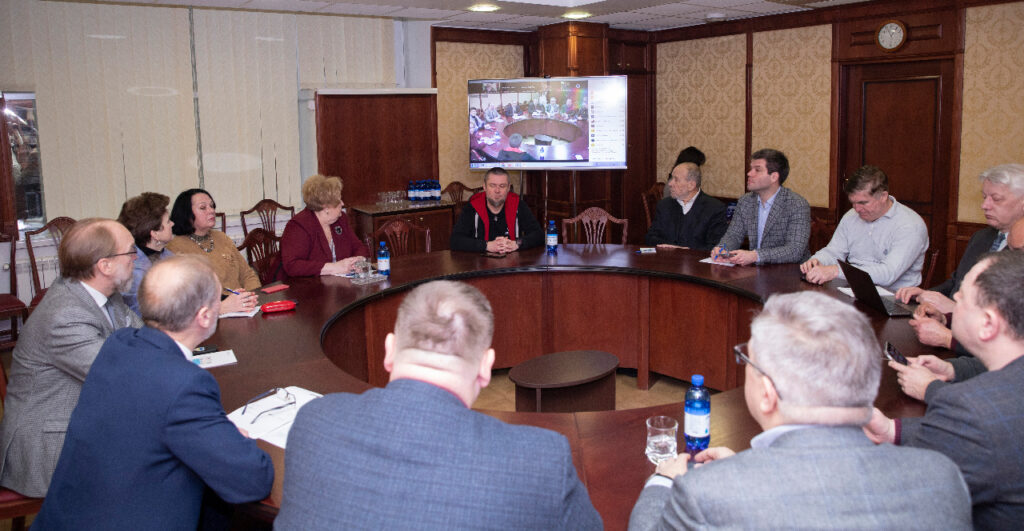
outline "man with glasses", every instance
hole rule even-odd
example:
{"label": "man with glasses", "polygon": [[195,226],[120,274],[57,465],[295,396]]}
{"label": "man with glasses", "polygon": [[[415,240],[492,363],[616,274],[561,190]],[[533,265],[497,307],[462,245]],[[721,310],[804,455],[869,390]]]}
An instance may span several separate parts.
{"label": "man with glasses", "polygon": [[929,243],[927,227],[921,216],[889,195],[889,179],[879,167],[866,165],[858,169],[844,182],[843,187],[853,208],[842,217],[830,243],[799,267],[810,283],[823,284],[836,278],[845,279],[836,260],[843,260],[868,273],[875,284],[894,291],[900,288],[920,285],[925,254]]}
{"label": "man with glasses", "polygon": [[218,385],[212,376],[189,359],[193,349],[215,332],[219,315],[221,284],[203,256],[176,256],[156,263],[144,277],[138,292],[141,312],[147,326],[140,329],[121,329],[104,343],[84,383],[48,493],[33,528],[62,529],[99,526],[111,529],[197,529],[203,493],[207,487],[228,504],[258,501],[269,495],[275,473],[270,458],[228,420],[221,406]]}
{"label": "man with glasses", "polygon": [[105,339],[117,329],[142,326],[140,318],[125,305],[120,294],[131,289],[133,265],[136,255],[134,241],[128,230],[114,220],[93,218],[79,221],[62,238],[58,252],[61,275],[47,290],[45,296],[26,322],[13,353],[3,420],[0,424],[0,485],[30,497],[45,497],[63,443],[69,418],[77,402],[82,383]]}
{"label": "man with glasses", "polygon": [[951,460],[935,452],[873,445],[860,428],[870,419],[879,383],[882,350],[866,317],[848,304],[820,293],[807,292],[772,296],[751,325],[751,342],[735,347],[737,363],[746,364],[744,393],[749,412],[765,431],[751,440],[751,449],[737,454],[725,447],[712,447],[695,455],[695,468],[687,471],[688,454],[662,462],[641,493],[631,516],[629,529],[752,528],[970,528],[970,500],[964,480]]}

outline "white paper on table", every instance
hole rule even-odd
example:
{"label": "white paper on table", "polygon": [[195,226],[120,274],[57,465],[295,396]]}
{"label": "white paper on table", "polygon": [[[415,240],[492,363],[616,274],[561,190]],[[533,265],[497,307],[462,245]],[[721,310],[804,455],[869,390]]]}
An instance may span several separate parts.
{"label": "white paper on table", "polygon": [[258,304],[254,309],[249,312],[240,311],[236,312],[231,312],[219,315],[219,318],[248,317],[251,318],[259,312],[262,306]]}
{"label": "white paper on table", "polygon": [[700,260],[701,263],[705,263],[722,266],[733,267],[737,265],[730,262],[726,262],[716,261],[710,257]]}
{"label": "white paper on table", "polygon": [[[228,414],[228,418],[237,426],[246,430],[251,438],[259,438],[281,448],[285,448],[288,434],[299,409],[312,400],[323,395],[295,386],[284,388],[295,397],[295,405],[271,411],[271,409],[288,403],[285,393],[280,391],[273,395],[268,396],[237,409]],[[260,415],[264,411],[268,412]]]}
{"label": "white paper on table", "polygon": [[229,350],[217,351],[213,353],[187,356],[187,359],[204,369],[208,369],[228,365],[237,364],[238,361],[233,350]]}
{"label": "white paper on table", "polygon": [[[895,296],[892,292],[880,286],[875,286],[879,295],[883,297],[888,296]],[[844,294],[850,297],[854,297],[854,294],[851,288],[847,287],[839,287],[838,290]]]}

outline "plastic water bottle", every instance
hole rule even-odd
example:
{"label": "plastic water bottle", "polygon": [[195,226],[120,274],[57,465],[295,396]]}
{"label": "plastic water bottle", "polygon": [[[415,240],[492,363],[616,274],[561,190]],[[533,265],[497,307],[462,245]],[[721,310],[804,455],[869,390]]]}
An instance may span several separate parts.
{"label": "plastic water bottle", "polygon": [[686,448],[686,452],[693,456],[708,447],[710,436],[710,393],[704,386],[704,376],[699,374],[694,374],[691,378],[692,385],[687,391],[685,397],[684,429]]}
{"label": "plastic water bottle", "polygon": [[558,235],[554,220],[549,220],[546,235],[546,250],[548,254],[557,254],[558,239]]}
{"label": "plastic water bottle", "polygon": [[407,187],[407,200],[411,202],[415,201],[414,192],[414,182],[413,180],[409,180]]}
{"label": "plastic water bottle", "polygon": [[390,253],[385,242],[386,241],[380,241],[380,247],[377,253],[377,267],[378,273],[386,277],[390,275]]}

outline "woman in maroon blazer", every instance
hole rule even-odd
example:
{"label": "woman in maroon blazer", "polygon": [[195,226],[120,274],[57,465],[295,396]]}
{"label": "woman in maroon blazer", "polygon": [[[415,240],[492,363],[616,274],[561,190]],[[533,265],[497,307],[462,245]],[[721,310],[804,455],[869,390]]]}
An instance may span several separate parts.
{"label": "woman in maroon blazer", "polygon": [[306,208],[293,217],[287,224],[282,235],[281,254],[285,273],[290,277],[345,274],[351,272],[355,263],[369,256],[369,250],[356,236],[342,211],[344,204],[341,198],[343,184],[340,178],[314,175],[306,180],[301,189]]}

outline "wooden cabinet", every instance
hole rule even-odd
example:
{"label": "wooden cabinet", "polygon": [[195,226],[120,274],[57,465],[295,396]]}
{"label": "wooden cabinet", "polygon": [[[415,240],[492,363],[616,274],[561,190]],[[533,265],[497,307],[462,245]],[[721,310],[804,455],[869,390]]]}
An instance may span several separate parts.
{"label": "wooden cabinet", "polygon": [[[354,228],[359,238],[363,240],[388,222],[394,219],[403,219],[430,229],[431,251],[448,250],[453,223],[453,209],[454,203],[445,201],[421,204],[411,204],[405,203],[396,205],[382,204],[357,205],[350,208],[350,214]],[[413,246],[414,252],[426,252],[421,243],[417,239]],[[372,241],[371,252],[375,249],[378,244]]]}

